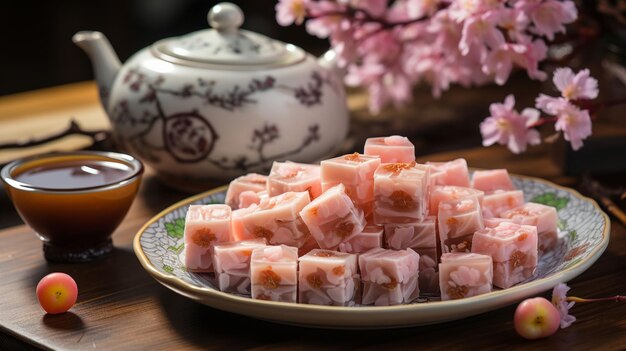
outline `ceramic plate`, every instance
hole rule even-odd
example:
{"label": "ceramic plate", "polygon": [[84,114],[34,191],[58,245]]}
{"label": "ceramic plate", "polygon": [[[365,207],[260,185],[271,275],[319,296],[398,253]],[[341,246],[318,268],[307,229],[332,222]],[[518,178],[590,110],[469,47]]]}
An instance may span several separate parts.
{"label": "ceramic plate", "polygon": [[136,235],[134,241],[134,250],[144,268],[159,282],[179,294],[215,308],[256,318],[282,323],[316,327],[355,329],[404,327],[438,323],[462,318],[493,310],[549,290],[558,283],[567,281],[581,274],[596,261],[608,245],[610,221],[594,201],[581,195],[576,191],[536,178],[514,176],[513,180],[516,187],[524,191],[527,200],[542,203],[556,207],[559,215],[560,244],[555,250],[541,257],[536,274],[527,281],[505,290],[500,290],[474,297],[451,301],[440,301],[385,307],[370,306],[348,307],[319,306],[254,300],[248,297],[217,291],[210,274],[192,273],[185,271],[182,258],[184,218],[189,204],[223,203],[226,187],[215,189],[176,203],[147,222]]}

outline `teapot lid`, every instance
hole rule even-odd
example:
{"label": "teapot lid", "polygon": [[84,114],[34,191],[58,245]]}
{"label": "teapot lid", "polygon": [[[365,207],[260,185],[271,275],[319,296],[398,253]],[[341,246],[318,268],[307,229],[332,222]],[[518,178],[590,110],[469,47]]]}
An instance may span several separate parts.
{"label": "teapot lid", "polygon": [[164,39],[153,44],[152,51],[157,57],[173,63],[196,66],[231,66],[236,69],[259,66],[282,66],[297,63],[304,59],[305,55],[303,50],[293,45],[269,38],[263,35],[245,30],[239,28],[244,20],[243,12],[237,5],[230,3],[219,3],[210,10],[207,17],[209,23],[212,28],[198,31],[179,37]]}

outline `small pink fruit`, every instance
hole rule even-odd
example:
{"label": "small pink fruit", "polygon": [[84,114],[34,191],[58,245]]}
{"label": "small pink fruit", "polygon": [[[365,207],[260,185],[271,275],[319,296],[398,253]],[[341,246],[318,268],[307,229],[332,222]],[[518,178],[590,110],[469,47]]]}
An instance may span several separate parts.
{"label": "small pink fruit", "polygon": [[64,273],[51,273],[42,278],[38,284],[36,290],[37,297],[41,306],[47,313],[54,314],[62,313],[68,311],[75,303],[77,298],[78,292],[77,284],[72,277]]}
{"label": "small pink fruit", "polygon": [[528,299],[519,304],[515,312],[514,321],[515,329],[519,335],[527,339],[536,339],[546,337],[552,335],[558,330],[560,323],[560,316],[559,311],[555,308],[553,304],[544,298],[540,297]]}

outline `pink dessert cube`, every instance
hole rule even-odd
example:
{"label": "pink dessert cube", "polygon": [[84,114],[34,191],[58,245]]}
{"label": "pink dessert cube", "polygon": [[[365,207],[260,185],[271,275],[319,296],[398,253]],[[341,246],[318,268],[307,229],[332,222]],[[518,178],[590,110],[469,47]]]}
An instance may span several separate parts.
{"label": "pink dessert cube", "polygon": [[245,208],[249,207],[254,204],[257,205],[264,199],[270,198],[269,197],[266,190],[258,192],[248,191],[244,191],[239,194],[239,208]]}
{"label": "pink dessert cube", "polygon": [[411,163],[404,163],[382,164],[376,171],[374,175],[374,191],[375,195],[374,206],[374,214],[373,219],[375,224],[402,223],[409,223],[422,221],[428,215],[428,196],[430,167],[413,162]]}
{"label": "pink dessert cube", "polygon": [[352,254],[320,249],[316,249],[299,258],[299,303],[322,305],[345,306],[351,306],[355,304],[355,299],[359,283],[359,278],[357,264],[357,256]]}
{"label": "pink dessert cube", "polygon": [[472,180],[472,187],[476,189],[481,190],[487,193],[492,192],[496,190],[516,190],[506,169],[496,169],[492,170],[478,170],[473,173]]}
{"label": "pink dessert cube", "polygon": [[365,143],[364,150],[364,155],[375,156],[379,156],[382,163],[409,163],[415,161],[415,150],[414,145],[410,142],[408,138],[396,135],[386,137],[382,137],[368,138]]}
{"label": "pink dessert cube", "polygon": [[432,216],[430,217],[426,217],[423,221],[419,222],[399,224],[385,224],[385,234],[387,246],[391,249],[399,250],[411,248],[415,250],[418,248],[437,248],[436,229],[436,217]]}
{"label": "pink dessert cube", "polygon": [[265,247],[266,243],[265,239],[250,240],[217,244],[213,246],[213,263],[218,287],[221,291],[249,295],[251,286],[250,279],[250,258],[254,249],[260,247]]}
{"label": "pink dessert cube", "polygon": [[288,192],[262,201],[258,206],[254,205],[246,209],[237,210],[233,218],[233,222],[232,226],[235,233],[235,238],[239,240],[244,240],[258,238],[265,238],[270,245],[278,245],[282,244],[291,246],[300,247],[307,241],[309,234],[308,228],[304,224],[299,216],[299,212],[310,202],[308,192],[304,191],[302,192]]}
{"label": "pink dessert cube", "polygon": [[520,190],[515,190],[509,191],[501,190],[497,190],[492,193],[485,195],[482,202],[483,214],[486,218],[499,217],[504,212],[523,205],[524,203],[524,193]]}
{"label": "pink dessert cube", "polygon": [[288,162],[274,162],[272,166],[268,180],[268,192],[269,196],[276,196],[286,192],[299,192],[308,191],[311,199],[318,197],[322,192],[320,177],[320,166],[316,165],[296,163],[287,161]]}
{"label": "pink dessert cube", "polygon": [[483,222],[485,227],[488,228],[493,228],[497,227],[500,223],[507,222],[515,222],[514,220],[503,218],[494,217],[492,218],[483,218]]}
{"label": "pink dessert cube", "polygon": [[375,156],[368,156],[355,153],[327,160],[321,161],[321,170],[322,190],[325,191],[339,184],[344,184],[346,194],[350,197],[357,207],[361,208],[367,214],[371,213],[374,197],[374,172],[380,164],[380,158]]}
{"label": "pink dessert cube", "polygon": [[558,240],[558,232],[557,227],[558,217],[556,209],[554,207],[536,203],[529,202],[521,206],[504,212],[500,214],[500,217],[504,218],[516,223],[536,226],[539,237],[539,242],[538,246],[540,251],[545,251],[554,247]]}
{"label": "pink dessert cube", "polygon": [[231,241],[231,208],[227,205],[215,204],[213,205],[190,205],[187,212],[186,216],[184,232],[184,241],[185,265],[189,271],[204,272],[209,272],[213,271],[211,245]]}
{"label": "pink dessert cube", "polygon": [[444,253],[441,257],[441,262],[439,265],[439,273],[441,297],[443,301],[463,298],[475,296],[487,293],[492,291],[493,271],[493,262],[491,256],[473,253]]}
{"label": "pink dessert cube", "polygon": [[251,285],[251,295],[253,299],[287,302],[295,303],[297,300],[297,288],[298,248],[281,245],[279,246],[272,246],[260,247],[253,250],[250,263]]}
{"label": "pink dessert cube", "polygon": [[480,206],[477,198],[472,197],[459,200],[444,201],[439,203],[438,228],[442,251],[443,253],[456,252],[470,252],[473,233],[478,230],[483,229],[484,225]]}
{"label": "pink dessert cube", "polygon": [[467,163],[465,159],[460,158],[449,162],[427,162],[426,164],[432,167],[433,171],[433,178],[432,185],[452,185],[466,187],[470,187],[470,181]]}
{"label": "pink dessert cube", "polygon": [[225,198],[225,204],[230,206],[234,210],[239,208],[240,194],[245,191],[251,191],[256,193],[266,189],[267,180],[267,176],[254,173],[251,173],[246,175],[238,177],[231,182],[228,188]]}
{"label": "pink dessert cube", "polygon": [[258,206],[254,204],[250,205],[250,206],[232,211],[231,218],[231,236],[234,241],[240,241],[245,240],[252,239],[255,237],[249,234],[245,227],[244,219],[247,215],[256,211]]}
{"label": "pink dessert cube", "polygon": [[384,228],[381,226],[370,224],[365,227],[362,232],[357,234],[347,241],[343,242],[338,246],[338,250],[342,252],[360,254],[369,251],[370,249],[382,247]]}
{"label": "pink dessert cube", "polygon": [[323,193],[300,211],[300,216],[321,248],[335,250],[340,244],[349,240],[354,236],[363,231],[366,224],[365,218],[362,210],[356,208],[351,200],[346,194],[344,184],[340,184]]}
{"label": "pink dessert cube", "polygon": [[431,187],[430,194],[430,204],[429,208],[430,214],[436,216],[438,213],[438,209],[439,203],[443,201],[458,200],[470,197],[475,197],[479,200],[479,204],[481,204],[485,193],[482,191],[466,187],[441,185],[436,185]]}
{"label": "pink dessert cube", "polygon": [[493,228],[487,228],[478,231],[473,235],[472,252],[488,255],[492,257],[494,265],[493,284],[501,288],[508,288],[531,277],[536,270],[538,258],[538,238],[536,226],[522,225],[510,222],[504,222]]}
{"label": "pink dessert cube", "polygon": [[366,305],[370,304],[381,305],[395,305],[412,302],[419,296],[418,277],[419,262],[420,258],[418,254],[411,249],[401,250],[393,250],[378,248],[369,251],[363,254],[359,255],[359,264],[363,286],[362,304]]}

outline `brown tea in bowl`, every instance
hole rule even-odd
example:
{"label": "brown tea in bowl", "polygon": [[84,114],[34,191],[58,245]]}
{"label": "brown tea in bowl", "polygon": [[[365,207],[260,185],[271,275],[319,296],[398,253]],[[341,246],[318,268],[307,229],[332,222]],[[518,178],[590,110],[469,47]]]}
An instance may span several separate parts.
{"label": "brown tea in bowl", "polygon": [[128,155],[109,152],[74,152],[72,153],[57,153],[18,160],[2,169],[1,175],[8,193],[22,219],[34,230],[44,243],[44,251],[46,259],[55,261],[74,262],[88,261],[110,252],[113,248],[110,236],[125,216],[139,188],[143,167],[139,161]]}

